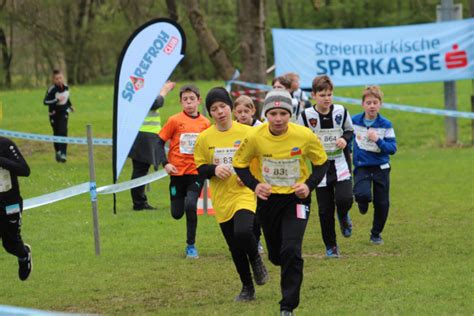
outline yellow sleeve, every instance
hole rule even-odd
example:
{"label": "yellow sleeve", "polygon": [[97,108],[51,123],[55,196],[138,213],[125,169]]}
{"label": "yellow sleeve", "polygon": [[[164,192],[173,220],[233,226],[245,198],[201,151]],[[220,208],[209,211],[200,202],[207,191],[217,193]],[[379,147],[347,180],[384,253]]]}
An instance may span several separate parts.
{"label": "yellow sleeve", "polygon": [[319,139],[313,132],[308,129],[308,140],[306,143],[303,154],[311,161],[313,165],[318,166],[316,165],[321,165],[326,162],[327,158],[327,155]]}
{"label": "yellow sleeve", "polygon": [[233,166],[239,168],[244,168],[249,167],[251,162],[256,156],[256,147],[255,138],[252,134],[253,130],[250,130],[246,135],[240,145],[234,156],[233,162]]}
{"label": "yellow sleeve", "polygon": [[196,141],[194,152],[194,159],[196,167],[197,168],[201,166],[202,165],[209,164],[208,157],[207,158],[208,150],[206,150],[206,141],[205,136],[201,133],[198,137]]}

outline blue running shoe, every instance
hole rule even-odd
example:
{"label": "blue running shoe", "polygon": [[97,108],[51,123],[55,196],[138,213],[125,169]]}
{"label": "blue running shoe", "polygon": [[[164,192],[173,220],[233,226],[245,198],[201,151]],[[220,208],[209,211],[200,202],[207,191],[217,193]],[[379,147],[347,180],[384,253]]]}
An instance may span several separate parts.
{"label": "blue running shoe", "polygon": [[326,256],[329,258],[339,258],[339,251],[337,246],[335,246],[327,248],[326,252]]}
{"label": "blue running shoe", "polygon": [[377,245],[383,245],[384,243],[384,242],[381,236],[380,237],[380,233],[379,235],[375,235],[371,234],[370,241],[372,244]]}
{"label": "blue running shoe", "polygon": [[349,213],[347,213],[342,219],[338,217],[340,223],[340,227],[342,235],[346,238],[347,238],[351,237],[352,233],[352,222]]}
{"label": "blue running shoe", "polygon": [[193,245],[187,245],[186,250],[186,258],[193,259],[198,259],[199,257],[198,252],[195,246]]}

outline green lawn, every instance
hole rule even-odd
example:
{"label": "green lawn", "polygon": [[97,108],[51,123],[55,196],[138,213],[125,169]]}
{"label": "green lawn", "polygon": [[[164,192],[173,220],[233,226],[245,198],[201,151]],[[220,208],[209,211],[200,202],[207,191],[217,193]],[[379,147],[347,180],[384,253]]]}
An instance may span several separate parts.
{"label": "green lawn", "polygon": [[[199,216],[197,243],[201,259],[193,261],[184,259],[185,235],[185,220],[174,221],[169,214],[168,178],[151,184],[150,203],[159,207],[158,212],[132,212],[129,191],[118,194],[117,215],[112,214],[112,196],[99,196],[99,203],[102,255],[97,258],[94,254],[91,208],[87,194],[24,212],[22,233],[25,241],[32,245],[35,269],[27,282],[18,281],[16,259],[0,250],[0,304],[73,312],[113,314],[211,315],[277,315],[280,296],[279,269],[267,261],[271,279],[268,284],[257,288],[257,301],[248,304],[236,303],[232,300],[241,288],[221,231],[212,216]],[[332,260],[325,259],[315,202],[304,240],[305,273],[300,306],[296,311],[298,315],[333,314],[389,314],[410,315],[473,314],[473,205],[474,150],[471,146],[470,120],[459,120],[460,146],[449,148],[443,147],[444,117],[384,110],[383,114],[393,121],[400,151],[392,158],[391,212],[384,233],[385,245],[372,247],[368,241],[373,212],[363,216],[353,207],[354,234],[349,240],[337,235],[343,258]],[[21,179],[23,197],[29,198],[88,181],[86,146],[69,146],[69,160],[67,164],[56,164],[51,144],[16,140],[32,168],[31,177]],[[111,137],[113,88],[109,86],[72,86],[72,100],[77,109],[70,120],[70,136],[85,136],[85,124],[92,123],[95,137]],[[0,128],[35,133],[51,134],[42,100],[45,90],[0,91],[0,100],[3,105],[3,118]],[[442,83],[382,87],[388,102],[443,108]],[[95,146],[95,155],[98,186],[110,184],[112,176],[111,147]],[[470,81],[461,81],[458,86],[459,110],[470,111]],[[162,113],[163,121],[178,110],[177,91],[168,97]],[[340,89],[335,90],[336,95],[359,98],[362,88]],[[128,161],[119,180],[124,181],[130,177],[131,167]],[[221,82],[198,82],[203,92]],[[353,115],[361,109],[351,105],[349,109]]]}

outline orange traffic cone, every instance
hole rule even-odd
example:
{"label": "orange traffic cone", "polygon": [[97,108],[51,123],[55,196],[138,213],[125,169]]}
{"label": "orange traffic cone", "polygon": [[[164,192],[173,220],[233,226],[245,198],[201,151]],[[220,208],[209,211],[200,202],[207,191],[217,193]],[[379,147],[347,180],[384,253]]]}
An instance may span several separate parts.
{"label": "orange traffic cone", "polygon": [[[210,188],[211,187],[207,186],[207,180],[204,185],[205,185],[207,193],[207,214],[210,215],[214,215],[215,213],[212,205]],[[204,197],[203,197],[205,189],[201,190],[200,198],[199,196],[197,207],[197,215],[202,215],[205,213],[204,206]]]}

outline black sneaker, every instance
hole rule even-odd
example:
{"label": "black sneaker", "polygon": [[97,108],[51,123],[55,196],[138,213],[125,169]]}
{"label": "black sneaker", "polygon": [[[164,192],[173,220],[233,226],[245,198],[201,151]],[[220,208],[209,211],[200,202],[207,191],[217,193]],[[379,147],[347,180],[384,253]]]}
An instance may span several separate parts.
{"label": "black sneaker", "polygon": [[375,245],[383,245],[384,243],[384,242],[380,234],[378,235],[371,234],[370,238],[370,242]]}
{"label": "black sneaker", "polygon": [[147,203],[145,204],[140,206],[136,205],[133,206],[133,210],[137,211],[148,210],[156,210],[158,209],[152,206]]}
{"label": "black sneaker", "polygon": [[266,268],[262,259],[260,255],[259,254],[257,258],[255,261],[251,262],[250,261],[251,265],[255,282],[258,285],[264,285],[268,280],[269,276]]}
{"label": "black sneaker", "polygon": [[26,249],[28,254],[27,259],[23,261],[19,259],[18,261],[19,267],[19,278],[20,280],[25,281],[29,276],[32,270],[32,258],[31,249],[30,245],[26,244],[24,244],[25,248]]}
{"label": "black sneaker", "polygon": [[61,152],[59,151],[58,150],[55,154],[55,158],[57,162],[61,162]]}
{"label": "black sneaker", "polygon": [[362,203],[358,202],[358,204],[359,212],[363,215],[365,215],[367,213],[368,209],[368,203]]}
{"label": "black sneaker", "polygon": [[246,286],[244,285],[239,295],[235,297],[235,301],[238,302],[242,302],[251,301],[256,299],[255,290],[253,287],[254,286]]}
{"label": "black sneaker", "polygon": [[280,310],[280,316],[294,316],[295,314],[291,311],[286,310],[282,310],[281,312]]}

